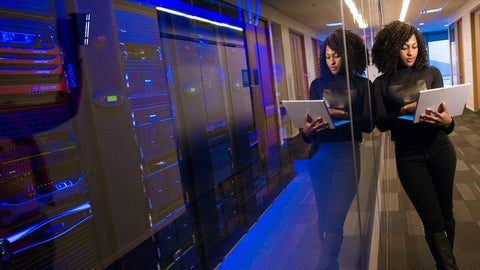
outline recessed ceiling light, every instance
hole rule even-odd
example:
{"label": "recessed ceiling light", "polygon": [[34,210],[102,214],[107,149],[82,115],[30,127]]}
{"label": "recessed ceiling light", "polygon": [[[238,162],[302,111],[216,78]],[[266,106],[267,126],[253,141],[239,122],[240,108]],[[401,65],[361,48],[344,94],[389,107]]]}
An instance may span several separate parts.
{"label": "recessed ceiling light", "polygon": [[420,26],[422,26],[426,23],[420,22],[422,23],[419,23]]}
{"label": "recessed ceiling light", "polygon": [[337,22],[335,23],[329,23],[325,24],[329,27],[332,27],[344,25],[343,24],[342,22]]}

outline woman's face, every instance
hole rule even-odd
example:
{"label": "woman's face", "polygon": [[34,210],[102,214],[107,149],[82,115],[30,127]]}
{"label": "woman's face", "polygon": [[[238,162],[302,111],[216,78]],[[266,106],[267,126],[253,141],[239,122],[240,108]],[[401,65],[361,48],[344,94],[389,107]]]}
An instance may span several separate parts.
{"label": "woman's face", "polygon": [[329,69],[333,75],[335,75],[339,73],[342,65],[342,57],[339,55],[327,45],[326,48],[326,62]]}
{"label": "woman's face", "polygon": [[412,67],[414,64],[418,54],[418,45],[417,40],[415,35],[412,35],[408,41],[404,44],[400,50],[400,56],[401,60],[405,66],[410,67]]}

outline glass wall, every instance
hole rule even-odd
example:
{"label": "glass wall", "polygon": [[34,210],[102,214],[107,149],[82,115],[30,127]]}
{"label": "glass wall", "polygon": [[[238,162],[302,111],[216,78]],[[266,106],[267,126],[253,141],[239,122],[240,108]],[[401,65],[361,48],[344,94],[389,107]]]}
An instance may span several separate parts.
{"label": "glass wall", "polygon": [[[293,260],[301,260],[296,264],[312,262],[311,268],[320,267],[321,242],[331,241],[325,236],[332,231],[341,233],[342,242],[337,245],[341,267],[356,269],[368,269],[370,262],[370,253],[376,253],[379,239],[374,230],[374,226],[378,226],[379,214],[377,210],[377,167],[379,156],[379,142],[381,135],[376,131],[362,133],[360,140],[350,139],[355,137],[354,132],[358,120],[357,116],[350,115],[348,125],[336,128],[343,131],[335,134],[351,138],[339,143],[320,142],[319,149],[329,149],[320,151],[320,156],[293,155],[297,176],[294,180],[296,185],[308,186],[308,193],[300,197],[306,202],[315,205],[312,214],[305,216],[300,214],[292,217],[292,223],[306,228],[293,232],[286,227],[282,234],[291,236],[286,240],[295,243],[303,238],[302,246],[313,246],[318,249],[306,251],[300,247],[298,253],[292,250],[293,254],[298,254],[299,258],[293,258],[291,254],[285,255]],[[319,68],[322,56],[320,52],[325,41],[323,38],[338,28],[332,28],[330,33],[322,33],[322,38],[312,37],[313,42],[308,35],[281,23],[278,18],[272,18],[270,24],[274,56],[275,80],[279,101],[294,100],[308,98],[309,86],[302,87],[302,82],[307,76],[310,84],[319,75]],[[334,9],[340,11],[338,20],[343,22],[343,26],[336,26],[341,30],[350,30],[364,40],[363,56],[348,55],[347,49],[343,48],[347,68],[350,62],[359,57],[364,59],[368,65],[364,73],[359,76],[373,80],[377,74],[372,74],[373,67],[369,64],[370,60],[368,52],[372,44],[374,34],[378,29],[379,21],[367,21],[368,27],[360,27],[352,17],[352,13],[343,1],[334,2]],[[292,124],[288,106],[281,124],[290,142],[298,139],[307,151],[317,146],[303,138],[299,130],[300,126]],[[353,84],[339,90],[348,96],[345,108],[351,106],[358,106],[350,95],[358,90],[358,85]],[[279,268],[295,264],[288,259],[283,258],[275,262],[265,263],[270,267]],[[304,68],[302,62],[302,54],[313,55],[314,69]],[[362,14],[364,18],[378,18],[376,9],[364,9]],[[227,260],[219,269],[228,269],[233,266],[232,260]],[[252,264],[234,261],[235,266],[249,268]],[[371,89],[367,83],[365,97],[368,101],[371,96]],[[272,243],[273,247],[268,247],[269,250],[277,247],[282,248],[282,244]],[[364,7],[374,8],[377,4],[373,1]],[[346,210],[339,209],[339,204],[348,205]],[[339,221],[334,218],[342,214],[346,215]],[[307,53],[302,52],[298,44],[302,44]],[[305,252],[309,254],[309,259],[302,259]],[[344,160],[335,158],[340,152]],[[357,6],[363,7],[364,2],[358,1]],[[366,110],[372,112],[371,103]],[[326,131],[326,137],[334,133]],[[346,176],[345,172],[352,172],[351,176]],[[302,208],[302,213],[311,209]],[[336,224],[334,228],[325,224]],[[369,118],[369,123],[371,126],[373,119]],[[277,226],[269,228],[275,231]],[[293,70],[288,64],[292,62]],[[342,200],[334,200],[343,196]],[[322,172],[317,174],[316,169]],[[329,226],[328,232],[324,229]],[[277,241],[283,241],[282,237]],[[295,249],[294,243],[291,249]],[[320,247],[314,246],[319,243]]]}
{"label": "glass wall", "polygon": [[[308,162],[306,155],[310,147],[288,122],[279,102],[295,95],[289,81],[291,67],[282,24],[261,16],[261,11],[242,8],[220,1],[145,0],[141,1],[112,0],[108,1],[20,0],[0,3],[0,167],[0,244],[3,266],[10,269],[214,269],[227,254],[299,173],[293,169],[296,162]],[[375,132],[364,132],[357,144],[354,139],[346,140],[343,149],[348,156],[346,163],[352,166],[352,197],[343,227],[342,264],[358,269],[367,269],[375,220],[376,166],[378,159],[378,138]],[[365,59],[369,62],[368,49],[377,24],[367,20],[367,29],[354,24],[347,6],[339,0],[338,6],[344,26],[365,39]],[[355,118],[349,113],[349,123],[342,127],[346,137],[354,138]],[[351,92],[356,89],[350,86],[343,91],[347,96],[345,108],[352,108]],[[362,10],[365,18],[377,18],[378,10]],[[302,40],[306,55],[312,55],[310,41]],[[300,39],[303,35],[300,29],[292,29]],[[343,165],[333,164],[340,173]],[[351,56],[345,55],[346,67]],[[366,98],[372,95],[367,87]],[[296,89],[306,93],[309,89]],[[356,1],[359,8],[363,1]]]}
{"label": "glass wall", "polygon": [[[358,230],[355,234],[358,256],[360,263],[355,266],[359,269],[375,269],[377,257],[379,256],[377,248],[379,240],[377,237],[380,214],[378,207],[378,195],[377,191],[378,167],[380,155],[380,142],[382,134],[375,129],[371,132],[367,133],[363,132],[363,139],[360,145],[360,151],[359,162],[361,170],[357,181],[357,195],[350,208],[349,215],[354,215],[357,219],[346,219],[345,227],[352,222],[356,224]],[[351,30],[363,39],[365,45],[364,56],[368,67],[362,75],[372,84],[377,75],[375,67],[371,64],[369,51],[373,43],[374,36],[379,29],[380,19],[377,1],[373,0],[365,1],[345,1],[339,0],[342,10],[342,17],[343,27],[347,30]],[[354,61],[359,56],[352,55],[348,55],[348,49],[345,47],[347,67],[348,67],[348,61]],[[373,104],[369,103],[369,109],[371,114],[370,123],[373,128]],[[373,96],[370,84],[366,94],[366,98],[371,100]],[[340,258],[341,262],[344,263],[344,258]]]}

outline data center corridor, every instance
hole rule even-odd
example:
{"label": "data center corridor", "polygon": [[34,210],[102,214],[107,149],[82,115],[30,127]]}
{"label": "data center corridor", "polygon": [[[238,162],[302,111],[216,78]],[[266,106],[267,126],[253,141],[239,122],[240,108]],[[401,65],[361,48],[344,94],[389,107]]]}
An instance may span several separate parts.
{"label": "data center corridor", "polygon": [[[274,202],[258,221],[219,265],[218,270],[248,269],[252,270],[267,269],[283,270],[300,269],[316,269],[320,244],[316,224],[316,214],[314,196],[304,160],[296,160],[295,165],[297,176]],[[362,262],[368,269],[426,269],[435,269],[433,260],[424,239],[421,223],[413,207],[403,191],[396,174],[392,145],[388,143],[382,147],[385,154],[383,173],[378,184],[380,212],[379,247],[370,257],[371,263]],[[456,147],[458,159],[454,193],[454,210],[457,223],[456,232],[456,240],[454,250],[459,268],[464,270],[477,269],[480,264],[480,245],[480,203],[480,114],[466,110],[462,116],[456,117],[456,128],[450,136]],[[355,255],[359,252],[348,242],[356,237],[354,212],[350,212],[345,225],[345,238],[340,255],[340,269],[357,269],[362,264]]]}

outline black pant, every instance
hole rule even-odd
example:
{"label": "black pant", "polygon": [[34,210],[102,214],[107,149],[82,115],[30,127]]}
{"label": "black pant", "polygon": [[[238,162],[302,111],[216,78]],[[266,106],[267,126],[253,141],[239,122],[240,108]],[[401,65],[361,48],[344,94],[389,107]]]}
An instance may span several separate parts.
{"label": "black pant", "polygon": [[320,233],[330,233],[338,235],[343,235],[343,227],[348,211],[357,191],[357,183],[360,172],[360,155],[359,144],[355,142],[353,151],[351,142],[338,142],[336,143],[325,143],[321,144],[318,150],[309,162],[309,171],[314,191],[316,201],[319,229]]}
{"label": "black pant", "polygon": [[398,174],[403,187],[414,206],[422,221],[424,228],[425,234],[431,234],[446,230],[443,223],[453,219],[453,185],[457,159],[455,149],[448,136],[443,133],[439,133],[432,141],[411,143],[396,142],[395,146],[396,162]]}

